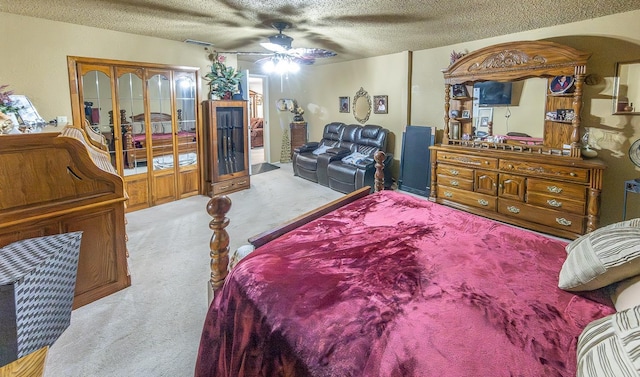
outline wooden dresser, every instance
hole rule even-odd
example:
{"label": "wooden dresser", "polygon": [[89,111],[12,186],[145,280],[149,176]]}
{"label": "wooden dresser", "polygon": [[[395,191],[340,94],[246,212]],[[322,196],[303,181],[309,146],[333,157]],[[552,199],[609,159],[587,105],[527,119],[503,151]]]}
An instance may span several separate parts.
{"label": "wooden dresser", "polygon": [[[463,56],[443,71],[445,82],[445,113],[442,143],[431,148],[432,178],[430,200],[497,220],[566,238],[576,238],[599,227],[599,208],[604,166],[601,161],[584,159],[581,154],[580,130],[583,86],[589,54],[558,43],[543,41],[521,41],[489,46]],[[530,78],[542,78],[548,81],[545,97],[545,110],[539,115],[544,124],[542,130],[531,129],[531,133],[542,133],[542,138],[508,138],[515,135],[494,135],[490,122],[484,133],[478,132],[484,122],[477,121],[468,115],[473,108],[474,83],[488,81],[507,82],[524,80]],[[573,82],[572,90],[551,91],[551,83],[561,77],[568,78]],[[555,117],[561,113],[571,113],[570,117]]]}
{"label": "wooden dresser", "polygon": [[499,150],[474,150],[466,147],[446,146],[431,147],[435,170],[434,179],[436,190],[431,196],[436,202],[498,220],[566,238],[576,238],[580,235],[593,230],[597,227],[599,215],[599,202],[604,164],[598,160],[564,159],[554,156],[525,154]]}
{"label": "wooden dresser", "polygon": [[307,143],[307,122],[291,122],[290,125],[291,141],[290,139],[291,147],[291,159],[293,156],[293,151],[297,148]]}
{"label": "wooden dresser", "polygon": [[0,170],[0,247],[22,239],[75,231],[83,231],[73,306],[77,308],[129,286],[131,282],[128,270],[124,211],[126,198],[122,178],[116,174],[111,165],[108,153],[90,145],[82,131],[78,128],[66,136],[55,133],[49,133],[0,136],[0,156],[3,166]]}

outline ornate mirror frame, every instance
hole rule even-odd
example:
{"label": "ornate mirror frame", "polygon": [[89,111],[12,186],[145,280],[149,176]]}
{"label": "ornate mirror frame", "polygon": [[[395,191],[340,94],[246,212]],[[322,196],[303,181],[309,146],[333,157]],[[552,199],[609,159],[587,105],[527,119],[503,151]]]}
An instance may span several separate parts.
{"label": "ornate mirror frame", "polygon": [[371,98],[367,91],[361,87],[356,93],[353,100],[353,114],[355,119],[361,124],[365,124],[369,118],[371,112],[372,104]]}
{"label": "ornate mirror frame", "polygon": [[[582,89],[586,73],[586,63],[591,54],[577,50],[571,47],[550,41],[518,41],[498,44],[480,49],[464,56],[443,70],[445,85],[445,110],[443,144],[448,144],[456,141],[449,138],[451,86],[458,84],[470,85],[478,81],[517,81],[535,77],[551,78],[563,75],[568,76],[573,74],[575,81],[575,91],[571,94],[573,111],[575,115],[570,124],[568,135],[563,134],[561,142],[570,145],[570,157],[580,158],[581,154],[580,131],[580,112],[582,105]],[[547,150],[546,141],[555,137],[552,127],[545,127],[544,133],[545,145],[537,151],[544,154]]]}

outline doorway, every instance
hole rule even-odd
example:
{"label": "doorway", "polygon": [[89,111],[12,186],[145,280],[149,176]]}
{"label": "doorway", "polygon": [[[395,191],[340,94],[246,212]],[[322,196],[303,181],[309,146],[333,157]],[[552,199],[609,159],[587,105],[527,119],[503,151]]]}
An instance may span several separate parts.
{"label": "doorway", "polygon": [[250,135],[250,165],[255,165],[269,161],[268,112],[268,92],[267,87],[268,83],[267,76],[256,74],[248,74],[249,97]]}

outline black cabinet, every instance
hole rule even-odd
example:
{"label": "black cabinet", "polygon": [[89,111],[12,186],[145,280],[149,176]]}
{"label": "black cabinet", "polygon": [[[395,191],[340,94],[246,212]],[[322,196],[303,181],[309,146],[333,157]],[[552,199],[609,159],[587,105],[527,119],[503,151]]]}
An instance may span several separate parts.
{"label": "black cabinet", "polygon": [[398,189],[423,196],[429,196],[430,192],[431,176],[430,152],[429,147],[434,144],[435,134],[435,127],[420,126],[408,125],[403,133],[402,145],[401,166]]}

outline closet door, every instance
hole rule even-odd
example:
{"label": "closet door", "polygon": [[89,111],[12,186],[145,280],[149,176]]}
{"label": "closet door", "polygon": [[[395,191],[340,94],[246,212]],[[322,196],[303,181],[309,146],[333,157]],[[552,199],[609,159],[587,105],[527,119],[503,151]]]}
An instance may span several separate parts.
{"label": "closet door", "polygon": [[102,134],[106,139],[113,166],[117,168],[119,160],[116,157],[116,149],[119,138],[119,134],[114,131],[114,122],[113,111],[115,104],[115,96],[113,76],[113,70],[109,65],[89,64],[78,64],[78,73],[80,77],[78,81],[80,107],[82,110],[80,117],[81,124],[86,122],[96,131]]}
{"label": "closet door", "polygon": [[137,210],[198,194],[201,186],[200,171],[201,158],[199,154],[202,147],[198,137],[202,130],[199,113],[198,98],[199,73],[196,67],[178,67],[156,64],[74,57],[70,56],[68,62],[73,120],[74,125],[82,125],[86,118],[92,128],[99,130],[107,140],[112,163],[124,181],[128,196],[127,211]]}
{"label": "closet door", "polygon": [[146,107],[144,97],[143,68],[116,67],[117,87],[117,97],[115,127],[118,131],[120,152],[118,154],[120,158],[119,170],[124,179],[126,190],[129,196],[128,205],[128,210],[146,208],[151,205],[146,152],[145,146],[148,137],[144,119]]}
{"label": "closet door", "polygon": [[197,103],[196,90],[197,80],[194,72],[184,72],[176,71],[174,75],[175,100],[177,132],[177,138],[176,142],[178,157],[178,193],[181,198],[188,196],[197,195],[199,191],[199,174],[198,170],[199,164],[197,131]]}
{"label": "closet door", "polygon": [[147,142],[146,146],[147,166],[151,173],[152,204],[155,205],[175,200],[177,196],[175,171],[178,164],[177,156],[174,149],[177,134],[176,115],[173,108],[171,71],[146,70],[146,76],[147,112],[144,118],[147,131]]}

